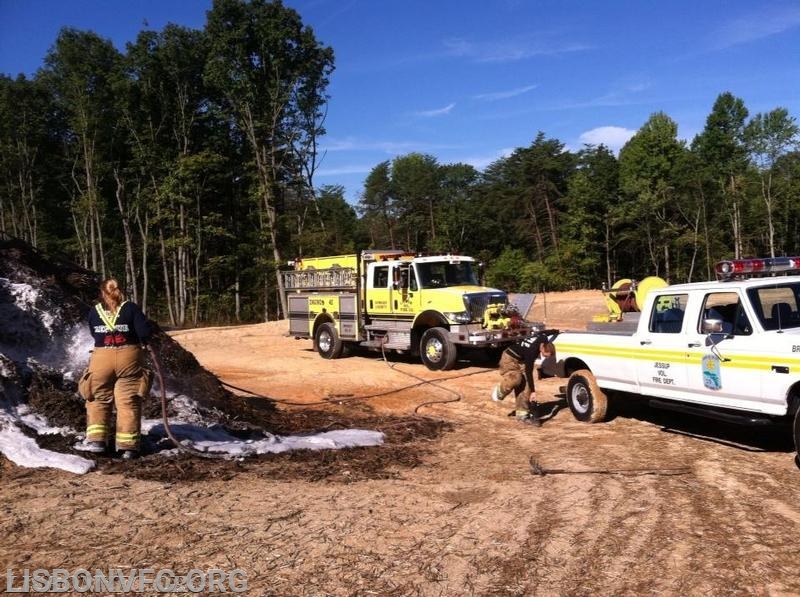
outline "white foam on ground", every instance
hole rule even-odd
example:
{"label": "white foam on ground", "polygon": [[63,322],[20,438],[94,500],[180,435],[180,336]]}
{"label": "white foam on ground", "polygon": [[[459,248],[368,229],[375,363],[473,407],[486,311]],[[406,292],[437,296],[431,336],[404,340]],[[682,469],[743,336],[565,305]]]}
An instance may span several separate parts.
{"label": "white foam on ground", "polygon": [[38,446],[33,438],[26,436],[5,413],[0,412],[0,451],[7,458],[17,465],[30,468],[51,467],[78,474],[84,474],[94,468],[96,462],[75,455],[59,453],[43,449]]}
{"label": "white foam on ground", "polygon": [[[263,438],[245,440],[240,439],[218,426],[207,427],[201,424],[176,419],[169,422],[172,433],[181,444],[202,452],[216,454],[233,459],[303,449],[316,450],[374,446],[381,445],[385,436],[381,432],[357,429],[336,430],[304,435],[282,436],[262,432]],[[50,434],[70,435],[76,433],[74,429],[53,427],[43,418],[24,405],[16,408],[0,409],[0,452],[17,465],[30,468],[50,467],[82,475],[95,467],[95,462],[76,455],[65,454],[40,448],[34,439],[26,435],[20,430],[18,423],[24,424],[41,435]],[[162,419],[145,419],[142,423],[142,433],[161,438],[167,438]],[[184,411],[193,402],[184,396],[180,401]],[[164,456],[177,453],[177,449],[158,452]]]}
{"label": "white foam on ground", "polygon": [[[305,435],[281,436],[265,433],[263,438],[251,440],[241,440],[219,427],[202,427],[189,423],[174,421],[169,424],[173,436],[183,445],[187,445],[198,451],[226,455],[233,457],[243,457],[271,453],[279,453],[301,449],[315,450],[373,446],[383,444],[384,434],[376,431],[353,429],[337,430]],[[161,436],[166,436],[162,420],[149,419],[143,422],[143,430]]]}

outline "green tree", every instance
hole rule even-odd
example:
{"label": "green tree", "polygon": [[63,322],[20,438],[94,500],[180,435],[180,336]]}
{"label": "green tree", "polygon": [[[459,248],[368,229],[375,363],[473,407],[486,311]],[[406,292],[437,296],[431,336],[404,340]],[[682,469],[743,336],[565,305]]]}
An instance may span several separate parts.
{"label": "green tree", "polygon": [[315,201],[320,218],[320,222],[314,221],[301,232],[304,238],[302,245],[305,251],[296,253],[297,256],[313,256],[354,253],[363,246],[365,240],[361,237],[359,223],[355,208],[348,204],[344,196],[344,187],[337,185],[326,185],[321,188]]}
{"label": "green tree", "polygon": [[[309,155],[292,149],[302,147],[305,139],[320,134],[319,121],[327,99],[325,93],[333,67],[333,50],[320,44],[311,29],[304,26],[297,12],[276,1],[215,0],[208,14],[206,29],[210,50],[205,72],[206,80],[214,89],[217,102],[246,143],[254,167],[260,201],[260,219],[264,238],[271,246],[281,312],[285,316],[287,308],[282,279],[277,268],[283,261],[280,242],[280,201],[287,186],[302,178],[303,170],[297,160]],[[265,305],[270,293],[265,285]]]}
{"label": "green tree", "polygon": [[[148,256],[152,245],[158,249],[165,308],[172,326],[184,323],[188,307],[200,294],[196,285],[192,294],[187,283],[198,271],[193,265],[200,253],[203,239],[195,237],[192,231],[203,228],[196,218],[203,218],[205,206],[187,210],[196,201],[184,190],[202,188],[208,172],[194,166],[198,161],[212,163],[216,172],[219,157],[214,154],[213,141],[220,136],[213,133],[206,92],[202,79],[206,52],[205,37],[202,32],[168,24],[162,32],[141,32],[135,43],[128,45],[125,63],[129,76],[126,96],[121,103],[122,121],[126,132],[131,158],[127,167],[118,174],[118,186],[130,186],[130,203],[118,205],[123,223],[127,221],[126,213],[130,215],[139,233],[143,295],[141,304],[146,305],[149,285]],[[138,271],[134,264],[132,241],[130,241],[129,268],[135,290]],[[192,309],[196,315],[198,307],[195,302]]]}
{"label": "green tree", "polygon": [[731,242],[735,258],[742,257],[744,244],[742,220],[744,195],[744,184],[747,162],[747,154],[743,139],[745,123],[748,113],[743,101],[728,92],[719,95],[706,122],[704,130],[693,140],[691,148],[697,155],[705,171],[705,175],[715,182],[715,195],[712,199],[718,198],[725,207],[725,214],[730,223]]}
{"label": "green tree", "polygon": [[543,132],[539,132],[533,143],[528,148],[518,148],[508,157],[497,161],[490,165],[484,174],[486,184],[483,190],[484,200],[489,204],[505,236],[512,236],[515,246],[533,246],[532,254],[542,263],[549,254],[555,255],[554,263],[560,268],[558,232],[561,200],[567,194],[569,177],[574,170],[575,156],[564,149],[564,144],[555,139],[547,139]]}
{"label": "green tree", "polygon": [[440,195],[439,164],[433,156],[417,153],[396,157],[391,164],[391,193],[398,216],[399,224],[405,237],[405,248],[419,252],[429,251],[437,242],[437,226],[436,208]]}
{"label": "green tree", "polygon": [[619,164],[612,152],[604,146],[588,146],[578,154],[578,168],[569,181],[569,190],[562,202],[563,210],[560,217],[560,230],[562,253],[571,270],[578,285],[599,286],[604,280],[610,288],[616,276],[614,253],[620,242],[618,231],[621,219],[619,189]]}
{"label": "green tree", "polygon": [[37,246],[39,239],[41,219],[42,187],[46,175],[45,164],[52,167],[52,162],[48,164],[50,149],[48,140],[52,130],[48,116],[52,111],[50,95],[38,80],[28,80],[21,74],[16,80],[0,75],[0,229]]}
{"label": "green tree", "polygon": [[680,224],[676,221],[678,196],[676,189],[676,169],[686,147],[677,139],[677,124],[664,113],[655,113],[649,119],[621,150],[619,159],[620,189],[631,200],[626,203],[627,213],[632,223],[636,222],[641,233],[639,241],[648,254],[654,275],[662,275],[669,280],[672,274],[674,240],[680,233]]}
{"label": "green tree", "polygon": [[52,91],[56,102],[65,115],[70,131],[64,140],[72,166],[70,174],[73,192],[72,216],[82,264],[105,275],[106,270],[103,222],[107,212],[109,198],[103,194],[103,183],[109,179],[113,157],[114,130],[117,120],[115,91],[122,79],[121,56],[110,41],[90,32],[83,32],[68,28],[62,30],[45,59],[45,67],[39,75]]}
{"label": "green tree", "polygon": [[371,248],[397,248],[395,228],[397,224],[397,219],[391,187],[391,165],[389,161],[384,161],[375,166],[369,173],[365,181],[364,188],[359,201],[358,209],[369,232],[370,244]]}
{"label": "green tree", "polygon": [[472,242],[471,237],[481,233],[480,220],[475,208],[476,189],[481,180],[479,172],[470,164],[456,163],[439,166],[439,188],[440,198],[436,216],[438,224],[438,238],[431,248],[435,251],[447,251],[455,253],[462,253],[469,249]]}
{"label": "green tree", "polygon": [[774,185],[774,178],[779,173],[776,169],[779,159],[784,155],[797,146],[799,129],[794,118],[790,117],[786,108],[778,108],[767,113],[756,114],[746,126],[744,130],[744,140],[751,159],[757,171],[760,185],[760,192],[766,211],[767,221],[768,247],[771,258],[776,256],[775,224],[774,220],[776,203],[781,198]]}

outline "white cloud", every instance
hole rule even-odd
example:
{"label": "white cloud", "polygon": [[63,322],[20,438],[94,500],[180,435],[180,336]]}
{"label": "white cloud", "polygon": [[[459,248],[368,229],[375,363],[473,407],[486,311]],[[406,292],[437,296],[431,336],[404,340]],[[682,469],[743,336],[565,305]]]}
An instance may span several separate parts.
{"label": "white cloud", "polygon": [[355,174],[362,174],[370,172],[377,164],[373,164],[369,166],[361,165],[347,165],[338,167],[326,168],[322,168],[316,171],[315,175],[319,177],[324,177],[339,176]]}
{"label": "white cloud", "polygon": [[461,38],[446,39],[444,43],[447,53],[452,56],[470,59],[476,62],[508,62],[522,60],[537,56],[556,55],[587,50],[591,47],[580,43],[560,43],[545,39],[540,36],[535,40],[531,39],[512,39],[496,41],[474,42]]}
{"label": "white cloud", "polygon": [[371,141],[359,139],[352,137],[344,138],[327,138],[319,151],[328,153],[337,152],[356,152],[363,151],[372,152],[376,151],[390,155],[397,155],[417,151],[417,152],[434,151],[449,149],[457,149],[458,145],[438,143],[432,143],[425,141]]}
{"label": "white cloud", "polygon": [[725,23],[710,37],[716,42],[712,44],[717,50],[747,43],[782,33],[800,26],[800,7],[794,5],[777,8],[769,7],[762,12],[753,12]]}
{"label": "white cloud", "polygon": [[538,87],[537,85],[527,85],[527,86],[505,91],[493,92],[475,95],[473,99],[484,101],[494,101],[506,99],[524,94]]}
{"label": "white cloud", "polygon": [[615,153],[619,151],[625,144],[637,131],[615,126],[602,126],[586,131],[579,136],[579,141],[583,144],[588,144],[596,146],[603,144]]}
{"label": "white cloud", "polygon": [[515,148],[501,148],[492,154],[481,156],[476,156],[453,160],[453,163],[466,163],[481,171],[494,162],[500,159],[509,157],[515,150]]}
{"label": "white cloud", "polygon": [[424,111],[419,111],[414,114],[417,116],[427,118],[436,117],[446,115],[450,113],[456,104],[455,103],[451,103],[446,106],[436,109]]}

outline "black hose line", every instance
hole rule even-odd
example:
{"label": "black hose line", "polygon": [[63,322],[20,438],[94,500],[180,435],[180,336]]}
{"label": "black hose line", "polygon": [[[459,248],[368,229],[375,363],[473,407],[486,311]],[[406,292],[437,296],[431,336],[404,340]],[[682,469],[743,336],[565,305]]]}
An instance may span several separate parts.
{"label": "black hose line", "polygon": [[493,369],[484,369],[479,371],[456,375],[434,380],[427,380],[416,375],[396,368],[394,364],[389,363],[384,354],[383,359],[390,368],[398,372],[418,380],[419,382],[375,393],[355,396],[350,395],[344,396],[330,396],[324,400],[311,402],[299,402],[280,399],[260,394],[248,389],[237,386],[221,380],[220,383],[224,386],[250,395],[254,397],[264,399],[274,403],[286,406],[305,407],[328,405],[332,403],[340,404],[348,402],[378,398],[425,385],[431,385],[456,396],[455,398],[438,401],[428,401],[420,404],[413,410],[416,414],[421,407],[437,404],[456,402],[463,398],[462,394],[454,390],[438,385],[442,382],[497,371]]}
{"label": "black hose line", "polygon": [[204,452],[195,448],[189,444],[183,444],[173,434],[168,420],[167,407],[166,387],[160,363],[155,350],[152,346],[148,345],[148,349],[159,380],[161,398],[162,418],[165,431],[167,436],[179,451],[209,459],[223,459],[228,456],[225,454]]}

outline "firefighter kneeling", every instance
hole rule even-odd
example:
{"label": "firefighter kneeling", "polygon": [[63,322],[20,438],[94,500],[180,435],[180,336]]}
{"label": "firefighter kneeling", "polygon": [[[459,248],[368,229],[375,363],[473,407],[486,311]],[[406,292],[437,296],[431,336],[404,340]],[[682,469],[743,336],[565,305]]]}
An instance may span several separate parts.
{"label": "firefighter kneeling", "polygon": [[148,395],[152,381],[152,372],[145,367],[143,346],[150,340],[151,328],[142,311],[135,303],[126,300],[115,278],[109,278],[101,284],[100,301],[89,314],[89,325],[95,344],[88,368],[79,382],[79,392],[86,401],[87,419],[86,440],[74,447],[79,450],[101,454],[107,450],[112,412],[116,406],[116,423],[115,448],[126,459],[138,457],[140,445],[142,399]]}
{"label": "firefighter kneeling", "polygon": [[517,421],[539,427],[541,423],[538,412],[533,374],[534,363],[541,356],[543,360],[539,372],[539,377],[550,377],[555,358],[555,348],[552,342],[558,334],[558,330],[547,330],[543,332],[537,332],[511,345],[503,352],[499,364],[499,371],[502,381],[493,388],[492,401],[500,401],[513,391],[516,397],[515,413]]}

